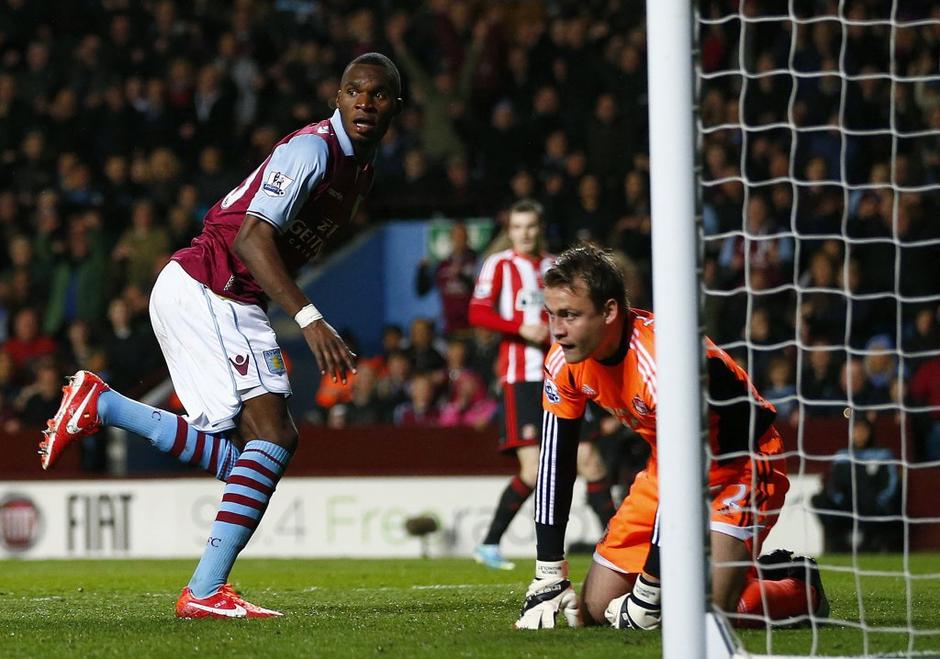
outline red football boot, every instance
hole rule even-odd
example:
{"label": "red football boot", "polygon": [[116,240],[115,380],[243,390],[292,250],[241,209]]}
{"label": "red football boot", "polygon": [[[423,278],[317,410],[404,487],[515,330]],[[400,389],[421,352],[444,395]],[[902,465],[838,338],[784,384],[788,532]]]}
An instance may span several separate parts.
{"label": "red football boot", "polygon": [[220,619],[235,618],[258,618],[281,617],[282,613],[254,605],[246,601],[235,592],[231,585],[227,584],[215,593],[205,598],[196,598],[188,587],[184,588],[176,605],[176,617],[189,619],[200,618],[216,618]]}
{"label": "red football boot", "polygon": [[264,608],[253,604],[243,599],[234,589],[230,584],[225,584],[219,591],[225,593],[231,597],[235,601],[247,610],[247,617],[252,618],[259,618],[280,617],[285,615],[278,611]]}
{"label": "red football boot", "polygon": [[82,437],[93,434],[100,429],[100,422],[97,411],[98,398],[102,392],[110,389],[99,376],[91,372],[82,370],[69,378],[69,383],[63,387],[63,397],[55,416],[47,422],[47,429],[43,431],[44,438],[38,446],[43,470],[50,468],[69,444]]}
{"label": "red football boot", "polygon": [[228,593],[221,590],[205,598],[196,598],[187,586],[181,593],[176,605],[176,616],[180,618],[192,619],[199,618],[246,618],[248,614],[247,610]]}

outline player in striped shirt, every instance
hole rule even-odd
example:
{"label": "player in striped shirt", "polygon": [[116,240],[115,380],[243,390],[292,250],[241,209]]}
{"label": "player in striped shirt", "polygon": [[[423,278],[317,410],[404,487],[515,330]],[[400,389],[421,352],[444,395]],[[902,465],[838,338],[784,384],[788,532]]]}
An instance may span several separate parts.
{"label": "player in striped shirt", "polygon": [[[658,493],[656,435],[657,386],[653,314],[629,307],[621,271],[607,253],[587,244],[565,251],[545,276],[545,301],[554,340],[545,361],[543,436],[536,494],[537,575],[530,585],[517,628],[553,627],[559,609],[571,624],[603,624],[605,620],[617,628],[656,629],[660,622],[660,581],[658,535]],[[706,339],[711,463],[708,476],[711,499],[710,529],[713,560],[720,565],[712,571],[712,592],[715,605],[725,612],[743,614],[737,624],[755,624],[767,617],[779,619],[808,615],[828,616],[828,606],[814,562],[784,552],[761,558],[762,575],[754,567],[762,542],[776,521],[789,485],[780,437],[773,425],[776,409],[756,391],[745,372],[725,352]],[[649,443],[653,449],[646,470],[639,474],[596,549],[594,560],[583,585],[580,605],[568,579],[563,547],[574,479],[579,423],[589,400],[605,408]],[[691,437],[689,450],[698,450],[695,437]]]}
{"label": "player in striped shirt", "polygon": [[[502,420],[504,432],[500,440],[500,450],[515,452],[521,468],[502,494],[487,534],[474,553],[476,561],[497,569],[512,569],[514,565],[503,558],[499,550],[499,541],[518,510],[533,491],[538,466],[541,414],[542,369],[549,333],[544,307],[543,274],[552,265],[554,258],[542,250],[542,207],[532,200],[520,200],[510,208],[507,231],[511,247],[492,254],[484,262],[475,287],[469,314],[471,324],[500,332],[503,336],[497,361],[503,391]],[[578,452],[578,472],[588,480],[588,499],[603,528],[613,511],[610,489],[603,464],[593,444],[584,442]]]}
{"label": "player in striped shirt", "polygon": [[158,449],[206,470],[226,483],[222,500],[199,564],[177,601],[176,616],[184,618],[268,618],[282,613],[245,602],[227,582],[234,562],[253,534],[297,446],[297,431],[285,401],[291,393],[285,363],[265,309],[271,299],[295,319],[323,374],[346,382],[346,373],[354,368],[356,358],[331,325],[323,318],[294,279],[300,267],[318,256],[326,243],[347,225],[372,184],[374,154],[395,115],[402,109],[400,73],[392,61],[377,52],[356,57],[343,71],[333,116],[285,135],[251,174],[207,212],[202,231],[189,246],[176,252],[157,278],[150,299],[150,317],[175,388],[188,414],[181,417],[122,396],[92,372],[80,371],[70,379],[55,417],[49,420],[40,449],[42,468],[51,468],[67,446],[105,426],[119,427],[146,438]]}

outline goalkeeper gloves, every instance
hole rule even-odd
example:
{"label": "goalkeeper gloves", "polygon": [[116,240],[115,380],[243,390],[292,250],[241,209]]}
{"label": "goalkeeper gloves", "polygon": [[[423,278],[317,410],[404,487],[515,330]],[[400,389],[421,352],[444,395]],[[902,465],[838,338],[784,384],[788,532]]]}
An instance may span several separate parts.
{"label": "goalkeeper gloves", "polygon": [[611,601],[605,612],[605,616],[612,627],[620,629],[632,629],[648,631],[658,629],[661,621],[661,589],[660,584],[647,581],[641,573],[636,580],[632,592]]}
{"label": "goalkeeper gloves", "polygon": [[554,628],[559,610],[564,616],[569,627],[580,626],[577,596],[568,578],[568,564],[565,560],[556,562],[536,561],[536,576],[528,587],[519,618],[515,623],[516,629],[531,629]]}

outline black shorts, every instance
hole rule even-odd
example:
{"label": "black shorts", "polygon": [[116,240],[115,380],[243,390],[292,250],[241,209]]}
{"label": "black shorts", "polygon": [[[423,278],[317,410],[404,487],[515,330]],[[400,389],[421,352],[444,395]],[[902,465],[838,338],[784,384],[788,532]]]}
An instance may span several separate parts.
{"label": "black shorts", "polygon": [[[503,430],[498,445],[499,451],[510,451],[525,446],[540,445],[542,417],[542,382],[520,382],[502,385],[503,391],[502,404],[499,410],[499,423]],[[593,441],[598,437],[600,416],[594,408],[594,403],[588,403],[581,424],[579,441]]]}
{"label": "black shorts", "polygon": [[499,416],[503,431],[499,441],[499,451],[509,451],[525,446],[537,446],[540,442],[542,418],[542,382],[529,382],[505,383],[502,386],[503,393]]}

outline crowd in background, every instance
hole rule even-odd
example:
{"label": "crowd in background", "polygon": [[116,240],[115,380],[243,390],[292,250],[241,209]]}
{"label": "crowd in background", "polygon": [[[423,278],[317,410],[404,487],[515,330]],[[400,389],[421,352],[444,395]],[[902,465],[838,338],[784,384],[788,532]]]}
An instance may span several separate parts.
{"label": "crowd in background", "polygon": [[[31,2],[0,0],[0,371],[0,422],[5,430],[41,425],[56,409],[62,376],[80,367],[96,370],[129,396],[145,390],[164,375],[147,319],[147,291],[170,254],[197,234],[204,211],[245,177],[283,134],[329,115],[343,65],[355,55],[378,49],[398,63],[404,77],[405,110],[387,135],[376,158],[376,188],[353,222],[358,229],[389,218],[496,217],[518,198],[536,198],[545,206],[547,247],[554,252],[585,238],[618,250],[634,305],[649,309],[651,253],[644,4],[620,0],[542,1],[313,2],[304,0]],[[847,404],[871,415],[902,403],[940,405],[940,379],[916,374],[940,371],[938,215],[940,172],[940,26],[922,25],[895,29],[870,22],[889,19],[877,0],[853,2],[843,30],[834,1],[794,2],[796,18],[831,16],[833,20],[743,22],[730,14],[774,15],[775,2],[701,1],[699,113],[707,332],[747,367],[761,391],[777,404],[785,424],[801,415],[840,415]],[[317,401],[323,423],[487,424],[495,411],[491,366],[499,336],[462,327],[437,327],[418,319],[364,366],[347,392],[322,387]],[[923,456],[940,458],[940,411],[920,418]],[[940,9],[907,2],[897,20],[940,17]],[[423,286],[447,284],[425,270]],[[903,391],[909,377],[921,384]]]}

